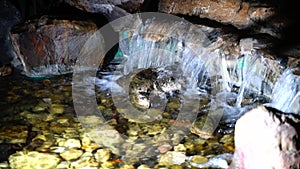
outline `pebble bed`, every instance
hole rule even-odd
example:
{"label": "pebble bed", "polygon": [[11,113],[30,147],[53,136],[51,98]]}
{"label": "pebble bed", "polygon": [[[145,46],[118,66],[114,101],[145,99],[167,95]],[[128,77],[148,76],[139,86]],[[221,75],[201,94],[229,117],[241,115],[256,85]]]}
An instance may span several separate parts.
{"label": "pebble bed", "polygon": [[[231,161],[231,158],[234,151],[234,140],[232,132],[224,133],[214,133],[207,139],[198,133],[202,131],[194,125],[191,129],[181,140],[177,140],[172,137],[167,137],[162,140],[156,139],[156,135],[160,134],[175,121],[171,116],[172,112],[179,108],[175,98],[168,103],[168,111],[162,112],[162,119],[146,124],[138,123],[125,118],[120,112],[116,112],[112,99],[109,93],[101,92],[96,92],[98,108],[103,113],[107,123],[114,127],[115,131],[126,135],[129,139],[134,140],[139,137],[152,137],[154,142],[151,148],[157,154],[153,156],[138,158],[146,143],[133,143],[130,148],[126,149],[127,144],[120,142],[119,138],[112,136],[110,142],[120,145],[125,150],[125,154],[108,146],[107,143],[99,144],[99,141],[95,141],[82,126],[78,119],[74,110],[72,99],[72,76],[68,75],[48,78],[27,78],[21,75],[13,75],[0,80],[0,89],[1,95],[0,102],[1,106],[0,119],[0,168],[29,169],[39,168],[48,169],[57,169],[70,168],[81,169],[85,168],[94,169],[119,168],[126,169],[169,168],[173,169],[190,168],[227,168]],[[91,122],[98,117],[86,116],[85,118]],[[100,139],[105,140],[105,137]]]}

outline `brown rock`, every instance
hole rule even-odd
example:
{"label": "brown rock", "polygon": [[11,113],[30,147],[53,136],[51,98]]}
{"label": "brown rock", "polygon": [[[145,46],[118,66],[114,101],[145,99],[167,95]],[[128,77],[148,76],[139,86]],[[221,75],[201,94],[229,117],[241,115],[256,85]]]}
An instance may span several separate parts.
{"label": "brown rock", "polygon": [[240,0],[224,0],[220,1],[204,0],[199,1],[191,0],[182,1],[180,0],[161,0],[159,6],[159,11],[174,14],[181,14],[193,16],[198,16],[201,18],[206,18],[220,22],[226,24],[231,24],[239,28],[249,27],[256,21],[265,20],[275,14],[272,7],[258,6],[252,6],[247,2],[243,2]]}
{"label": "brown rock", "polygon": [[[94,23],[86,21],[59,20],[55,19],[51,19],[46,17],[42,17],[41,19],[28,22],[23,25],[18,27],[12,31],[10,36],[12,40],[14,50],[17,58],[19,58],[24,68],[25,72],[30,73],[41,73],[41,71],[46,71],[45,74],[58,74],[70,71],[75,64],[77,58],[80,52],[86,41],[91,35],[91,34],[97,30],[97,27]],[[53,68],[48,72],[45,68],[53,66]]]}
{"label": "brown rock", "polygon": [[299,131],[300,120],[299,116],[283,113],[273,109],[268,109],[262,106],[260,106],[248,112],[237,121],[235,128],[235,151],[233,161],[230,167],[232,169],[272,169],[287,169],[291,168],[295,169],[300,168],[299,138]]}

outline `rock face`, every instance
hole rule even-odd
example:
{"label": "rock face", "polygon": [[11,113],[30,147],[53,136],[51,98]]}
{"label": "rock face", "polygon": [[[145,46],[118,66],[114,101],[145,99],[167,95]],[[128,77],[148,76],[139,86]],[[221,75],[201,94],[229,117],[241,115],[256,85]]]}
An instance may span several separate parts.
{"label": "rock face", "polygon": [[291,114],[285,114],[273,109],[266,109],[263,105],[248,112],[237,121],[235,128],[235,148],[234,159],[230,167],[232,169],[254,169],[252,168],[261,169],[279,169],[300,168],[299,138],[299,129],[300,121],[299,117]]}
{"label": "rock face", "polygon": [[239,28],[248,27],[259,21],[268,19],[270,17],[274,14],[273,8],[269,6],[253,6],[248,2],[244,2],[240,0],[233,0],[215,1],[207,0],[201,1],[189,0],[185,1],[177,0],[161,0],[159,6],[159,11],[167,13],[176,14],[181,14],[193,16],[197,16],[201,18],[206,18],[220,22],[226,24],[231,24]]}
{"label": "rock face", "polygon": [[109,1],[105,0],[66,0],[65,2],[81,10],[93,13],[101,13],[106,16],[109,20],[113,20],[126,15],[128,14],[127,11],[130,12],[136,11],[143,4],[144,0],[126,0],[122,1],[116,0]]}
{"label": "rock face", "polygon": [[38,20],[34,20],[16,28],[12,31],[10,36],[12,40],[16,57],[20,59],[26,73],[33,75],[36,74],[59,74],[71,71],[82,48],[86,41],[97,28],[97,27],[94,23],[85,21],[59,20],[43,17]]}

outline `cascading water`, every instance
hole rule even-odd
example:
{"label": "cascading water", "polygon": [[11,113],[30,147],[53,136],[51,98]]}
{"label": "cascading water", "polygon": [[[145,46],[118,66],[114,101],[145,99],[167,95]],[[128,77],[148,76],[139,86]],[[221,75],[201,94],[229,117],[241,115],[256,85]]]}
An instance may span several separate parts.
{"label": "cascading water", "polygon": [[283,72],[283,73],[275,84],[274,88],[272,92],[272,97],[271,95],[272,100],[270,104],[267,104],[284,112],[300,114],[300,79],[299,75],[295,75],[292,70],[288,69],[287,70]]}
{"label": "cascading water", "polygon": [[[179,112],[174,119],[178,122],[166,129],[164,133],[158,134],[154,139],[163,141],[167,137],[174,141],[174,145],[178,144],[183,135],[188,132],[198,115],[208,115],[202,129],[206,133],[213,133],[218,126],[220,121],[228,126],[222,131],[226,131],[233,123],[246,111],[258,104],[268,104],[283,111],[299,113],[299,76],[294,75],[289,69],[282,68],[279,61],[268,57],[255,48],[256,41],[252,39],[242,39],[239,44],[241,50],[238,56],[234,55],[230,57],[223,52],[226,44],[221,38],[214,41],[207,38],[210,31],[205,28],[193,25],[183,20],[165,20],[158,17],[144,20],[139,17],[128,16],[124,20],[110,23],[121,37],[119,43],[121,54],[112,61],[118,65],[112,73],[101,72],[101,77],[95,80],[96,86],[103,91],[109,89],[116,111],[132,123],[139,124],[162,120],[162,114],[165,110],[172,95],[180,101]],[[101,134],[90,131],[91,135],[102,144],[111,148],[114,153],[124,152],[129,159],[141,158],[141,154],[148,157],[158,155],[152,148],[158,144],[150,137],[143,137],[132,140],[126,135],[119,134],[106,124],[103,116],[97,115],[97,106],[92,107],[93,102],[88,106],[92,113],[100,118],[99,122],[94,124],[101,133],[114,133],[120,141],[112,143],[103,141]],[[89,54],[95,55],[95,52],[90,53],[97,43],[90,42],[83,49],[80,58],[86,59]],[[84,98],[92,97],[92,94],[77,93],[79,100],[84,102],[79,104],[77,112],[83,112],[87,102]],[[147,80],[152,79],[153,84],[144,86],[135,82],[138,88],[134,89],[131,81],[138,78]],[[79,76],[74,82],[73,94],[80,91],[82,86],[78,80],[86,78]],[[130,93],[135,93],[143,106],[135,106],[130,97]],[[142,142],[144,147],[138,150],[128,148],[126,144],[140,145]],[[86,127],[92,126],[88,121],[80,121]],[[201,105],[202,100],[207,100],[206,105]],[[289,96],[282,97],[285,92],[289,92]],[[214,123],[212,127],[208,124],[212,121]],[[151,77],[150,73],[155,74],[155,78]],[[77,114],[84,119],[84,115]],[[150,72],[149,76],[144,72]],[[78,101],[74,100],[75,105]],[[134,156],[131,152],[135,151]],[[92,63],[93,59],[88,61]]]}
{"label": "cascading water", "polygon": [[[286,112],[299,113],[299,87],[297,87],[299,83],[299,77],[292,74],[288,69],[283,73],[284,69],[280,66],[280,62],[273,58],[268,58],[262,55],[255,47],[256,40],[250,39],[243,39],[240,41],[241,51],[241,55],[232,59],[228,59],[222,52],[222,44],[217,48],[215,48],[217,42],[213,42],[208,39],[205,31],[199,27],[192,25],[187,26],[184,22],[176,22],[171,24],[166,22],[157,21],[151,20],[135,22],[132,27],[126,31],[121,31],[120,34],[121,39],[127,39],[120,42],[120,48],[123,54],[124,59],[121,65],[123,66],[121,75],[119,77],[126,75],[135,70],[153,67],[159,67],[165,69],[170,63],[174,63],[178,64],[177,68],[181,74],[180,76],[173,74],[176,78],[185,77],[184,85],[188,89],[195,89],[197,92],[210,97],[211,101],[210,106],[215,107],[213,111],[222,110],[228,122],[238,118],[244,112],[256,104],[271,103],[272,106]],[[204,90],[201,90],[204,86],[215,87],[214,94]],[[244,98],[251,98],[248,104],[243,103]],[[285,92],[289,92],[288,96],[282,97]],[[234,104],[228,103],[234,101]],[[210,84],[207,83],[209,78]]]}

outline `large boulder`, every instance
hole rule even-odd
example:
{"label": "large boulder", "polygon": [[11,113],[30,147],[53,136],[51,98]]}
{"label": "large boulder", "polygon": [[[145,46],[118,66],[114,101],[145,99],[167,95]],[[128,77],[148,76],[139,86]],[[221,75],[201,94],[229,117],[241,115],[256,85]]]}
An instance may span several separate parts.
{"label": "large boulder", "polygon": [[230,169],[280,169],[288,169],[292,168],[295,169],[300,168],[299,136],[300,128],[300,119],[298,115],[288,114],[283,113],[271,108],[267,108],[263,106],[259,106],[243,115],[237,122],[235,128],[235,151],[233,161],[230,167]]}
{"label": "large boulder", "polygon": [[[277,36],[276,29],[281,26],[282,20],[274,19],[275,10],[273,6],[259,2],[253,4],[248,1],[236,0],[224,0],[220,1],[204,0],[199,1],[191,0],[182,1],[180,0],[161,0],[159,4],[159,11],[172,14],[179,14],[191,16],[195,16],[201,18],[205,18],[211,20],[213,20],[226,25],[230,24],[238,28],[250,28],[259,29],[258,32],[264,33],[268,33]],[[260,23],[265,23],[263,27],[259,26]],[[273,27],[271,30],[268,28]]]}
{"label": "large boulder", "polygon": [[97,29],[97,25],[90,21],[61,20],[44,17],[37,20],[33,20],[13,29],[10,35],[16,56],[21,62],[24,68],[25,73],[29,76],[56,74],[66,73],[72,71],[78,57],[86,42]]}

